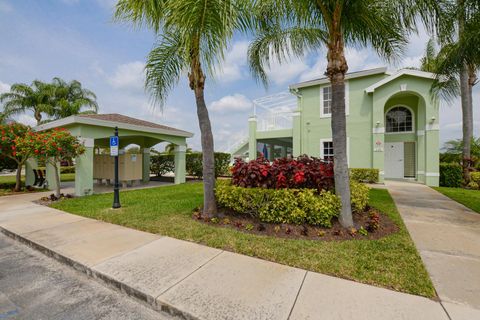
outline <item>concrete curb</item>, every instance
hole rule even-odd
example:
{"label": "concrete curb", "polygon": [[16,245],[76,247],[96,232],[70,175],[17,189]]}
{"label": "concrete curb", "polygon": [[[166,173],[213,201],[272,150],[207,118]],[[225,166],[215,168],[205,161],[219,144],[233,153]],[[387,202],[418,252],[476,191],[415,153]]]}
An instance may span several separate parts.
{"label": "concrete curb", "polygon": [[46,247],[2,227],[0,227],[0,232],[7,236],[40,252],[45,255],[54,259],[85,274],[90,277],[106,285],[131,297],[154,310],[158,312],[163,312],[175,317],[179,317],[186,320],[201,320],[201,319],[187,312],[181,310],[170,304],[161,301],[143,292],[124,283],[112,278],[85,265],[52,250]]}

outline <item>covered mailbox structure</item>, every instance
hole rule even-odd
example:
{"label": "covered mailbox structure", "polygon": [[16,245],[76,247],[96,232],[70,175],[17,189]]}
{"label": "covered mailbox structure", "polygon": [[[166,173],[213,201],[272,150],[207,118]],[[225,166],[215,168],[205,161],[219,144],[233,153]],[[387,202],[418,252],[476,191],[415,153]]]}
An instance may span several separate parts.
{"label": "covered mailbox structure", "polygon": [[[150,148],[161,142],[174,143],[175,147],[175,184],[185,183],[185,164],[186,138],[193,137],[192,133],[174,128],[118,114],[93,114],[89,115],[76,115],[54,121],[35,127],[35,131],[42,131],[60,127],[66,129],[84,144],[86,152],[75,160],[75,195],[81,196],[93,193],[94,178],[109,178],[102,177],[101,168],[94,168],[95,148],[109,148],[109,137],[113,135],[115,127],[118,127],[120,140],[120,150],[131,144],[139,145],[142,153],[134,159],[124,158],[124,163],[128,161],[142,161],[142,181],[148,183],[150,179]],[[53,168],[47,165],[47,178],[49,188],[53,189],[56,180],[52,178]],[[26,177],[27,183],[32,180],[33,171],[31,169],[31,163],[27,163]],[[126,172],[127,175],[138,175],[138,172]],[[132,170],[138,170],[138,166]]]}

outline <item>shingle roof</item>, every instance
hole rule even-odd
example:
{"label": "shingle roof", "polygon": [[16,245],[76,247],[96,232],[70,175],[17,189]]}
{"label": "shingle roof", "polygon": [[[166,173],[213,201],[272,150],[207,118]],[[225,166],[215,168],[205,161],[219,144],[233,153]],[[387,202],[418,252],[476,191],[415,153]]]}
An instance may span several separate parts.
{"label": "shingle roof", "polygon": [[110,114],[80,114],[76,116],[99,120],[113,122],[123,123],[133,125],[148,127],[159,129],[169,130],[174,131],[185,133],[189,133],[189,132],[159,124],[143,120],[130,117],[115,113]]}

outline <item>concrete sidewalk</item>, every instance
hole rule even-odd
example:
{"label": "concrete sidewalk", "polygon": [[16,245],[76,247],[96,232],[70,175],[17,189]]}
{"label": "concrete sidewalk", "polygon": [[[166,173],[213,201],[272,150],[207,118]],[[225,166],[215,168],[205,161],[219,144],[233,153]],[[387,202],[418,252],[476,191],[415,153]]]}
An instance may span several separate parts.
{"label": "concrete sidewalk", "polygon": [[480,319],[480,215],[434,190],[424,185],[412,183],[387,181],[386,185],[394,200],[400,213],[429,273],[444,307],[453,319]]}
{"label": "concrete sidewalk", "polygon": [[0,197],[0,231],[117,288],[128,294],[146,302],[154,308],[188,319],[299,319],[449,319],[440,303],[422,297],[401,293],[303,270],[171,238],[147,233],[74,215],[32,203],[32,195]]}

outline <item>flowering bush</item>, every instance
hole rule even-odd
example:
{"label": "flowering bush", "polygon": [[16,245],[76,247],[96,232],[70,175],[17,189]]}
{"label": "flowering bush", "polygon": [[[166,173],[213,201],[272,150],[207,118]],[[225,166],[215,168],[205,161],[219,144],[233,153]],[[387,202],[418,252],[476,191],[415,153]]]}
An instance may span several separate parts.
{"label": "flowering bush", "polygon": [[[17,165],[17,169],[15,191],[20,191],[21,187],[21,169],[24,164],[32,154],[32,147],[33,137],[35,133],[31,131],[30,127],[24,125],[19,123],[14,122],[6,125],[0,125],[0,158],[8,158],[14,161]],[[23,141],[26,148],[18,148],[18,141]]]}
{"label": "flowering bush", "polygon": [[271,165],[269,161],[262,157],[252,161],[246,162],[241,159],[236,159],[232,171],[232,181],[233,185],[241,187],[250,188],[258,187],[272,189],[280,189],[289,188],[302,189],[306,188],[320,191],[325,190],[333,190],[334,183],[333,172],[333,164],[324,162],[320,159],[304,155],[294,159],[286,159],[288,158],[276,159]]}
{"label": "flowering bush", "polygon": [[78,139],[70,134],[66,129],[61,128],[57,128],[52,130],[27,135],[22,139],[17,139],[17,148],[20,150],[25,150],[29,148],[33,151],[33,155],[39,159],[51,164],[54,168],[56,181],[56,196],[60,196],[60,180],[58,163],[78,156],[84,153],[85,149],[83,145],[79,143]]}

